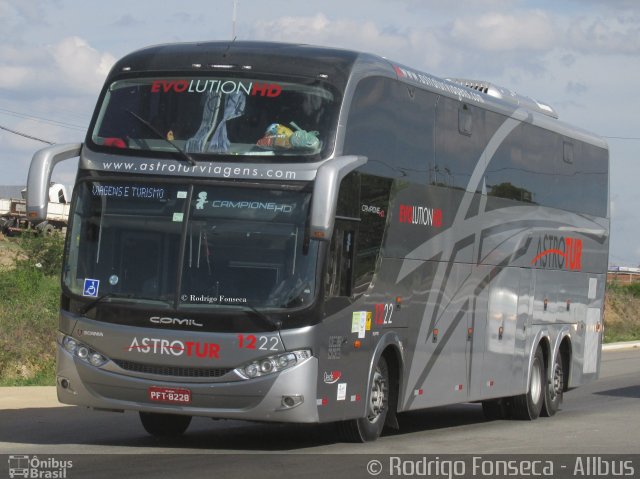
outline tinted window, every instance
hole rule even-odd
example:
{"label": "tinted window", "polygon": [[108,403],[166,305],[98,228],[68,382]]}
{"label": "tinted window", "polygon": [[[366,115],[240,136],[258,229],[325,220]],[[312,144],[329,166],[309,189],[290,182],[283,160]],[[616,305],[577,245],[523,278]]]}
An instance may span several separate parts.
{"label": "tinted window", "polygon": [[[486,171],[485,182],[488,196],[518,201],[603,217],[607,213],[608,177],[606,150],[562,136],[550,131],[524,123],[514,129],[497,150],[490,162]],[[490,202],[489,207],[500,207],[500,204]]]}
{"label": "tinted window", "polygon": [[356,294],[366,291],[373,278],[377,261],[383,241],[386,222],[389,215],[388,207],[392,180],[387,178],[363,175],[362,180],[360,222],[356,245],[356,253],[354,277],[354,282]]}
{"label": "tinted window", "polygon": [[366,291],[373,278],[384,236],[387,217],[392,179],[380,177],[353,172],[345,177],[341,183],[338,199],[337,217],[327,260],[327,272],[325,280],[325,290],[328,297],[344,296],[342,297],[356,296]]}
{"label": "tinted window", "polygon": [[352,102],[347,124],[344,148],[344,154],[354,154],[368,156],[368,162],[363,171],[381,176],[404,178],[412,182],[427,183],[428,172],[433,166],[433,128],[435,113],[435,100],[436,96],[391,79],[374,77],[362,80],[358,85]]}
{"label": "tinted window", "polygon": [[528,128],[528,125],[520,125],[506,138],[497,150],[487,167],[485,179],[488,196],[500,197],[530,203],[547,204],[552,200],[549,196],[554,188],[556,170],[555,165],[561,144],[558,137],[551,132],[537,128]]}
{"label": "tinted window", "polygon": [[186,152],[197,155],[286,156],[315,157],[332,143],[335,119],[340,101],[331,87],[314,80],[297,80],[293,82],[278,80],[264,80],[248,77],[218,77],[165,77],[137,78],[112,82],[104,96],[90,139],[98,148],[132,150],[136,152],[174,152],[176,148],[170,141]]}
{"label": "tinted window", "polygon": [[430,183],[435,185],[466,189],[474,169],[481,158],[482,152],[485,146],[485,111],[475,106],[466,104],[449,98],[441,97],[438,102],[437,111],[436,138],[436,161],[430,176]]}
{"label": "tinted window", "polygon": [[606,218],[608,197],[608,166],[606,150],[587,144],[572,140],[573,163],[568,163],[564,161],[559,162],[560,172],[557,183],[557,191],[562,192],[562,198],[557,200],[564,205],[564,209]]}
{"label": "tinted window", "polygon": [[[306,192],[215,186],[102,182],[79,183],[64,271],[64,284],[75,295],[95,298],[104,295],[169,302],[179,299],[180,305],[203,309],[234,306],[266,307],[275,309],[300,307],[311,303],[315,292],[316,265],[318,241],[309,241],[306,226],[311,194]],[[181,244],[185,254],[181,258]]]}

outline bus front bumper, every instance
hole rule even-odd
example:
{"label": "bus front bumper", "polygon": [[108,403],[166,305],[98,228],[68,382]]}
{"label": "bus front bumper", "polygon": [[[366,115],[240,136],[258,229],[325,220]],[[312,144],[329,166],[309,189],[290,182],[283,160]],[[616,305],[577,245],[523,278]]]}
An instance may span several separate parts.
{"label": "bus front bumper", "polygon": [[[62,346],[58,345],[57,354],[57,393],[60,403],[83,406],[99,409],[122,411],[126,410],[221,418],[281,422],[314,423],[319,421],[316,393],[316,382],[318,375],[318,358],[312,357],[289,369],[270,375],[242,381],[207,383],[197,382],[179,382],[174,378],[146,379],[115,373],[94,367],[72,356]],[[159,387],[186,390],[190,391],[191,401],[187,404],[168,404],[151,401],[149,392],[152,387]]]}

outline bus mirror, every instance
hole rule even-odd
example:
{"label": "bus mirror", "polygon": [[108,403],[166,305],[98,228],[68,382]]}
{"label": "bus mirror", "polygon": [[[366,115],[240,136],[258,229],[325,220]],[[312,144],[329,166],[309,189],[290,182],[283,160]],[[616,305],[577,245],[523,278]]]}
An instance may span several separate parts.
{"label": "bus mirror", "polygon": [[363,156],[348,155],[350,156],[340,156],[327,161],[319,167],[315,179],[314,190],[311,207],[310,232],[310,238],[318,240],[329,241],[332,235],[337,204],[338,194],[341,182],[346,175],[367,162],[367,158]]}
{"label": "bus mirror", "polygon": [[34,155],[29,170],[27,182],[27,216],[30,221],[36,222],[45,220],[47,215],[47,209],[49,198],[49,189],[52,172],[56,164],[60,162],[80,155],[82,144],[61,144],[52,146],[39,150]]}

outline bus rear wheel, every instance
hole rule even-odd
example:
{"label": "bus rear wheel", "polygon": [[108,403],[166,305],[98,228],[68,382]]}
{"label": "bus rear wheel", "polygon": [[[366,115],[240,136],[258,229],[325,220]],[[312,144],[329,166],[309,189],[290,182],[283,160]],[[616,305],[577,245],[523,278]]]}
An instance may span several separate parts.
{"label": "bus rear wheel", "polygon": [[482,401],[482,406],[483,412],[485,419],[490,420],[499,420],[508,419],[510,415],[508,398],[501,398],[499,399],[488,400]]}
{"label": "bus rear wheel", "polygon": [[565,375],[561,356],[558,354],[554,362],[551,380],[546,389],[542,411],[542,416],[549,417],[553,416],[559,409],[563,399],[563,394],[565,382]]}
{"label": "bus rear wheel", "polygon": [[532,362],[529,377],[529,383],[528,392],[513,398],[513,416],[518,419],[530,420],[534,420],[538,418],[542,410],[547,388],[547,382],[542,348],[539,345]]}
{"label": "bus rear wheel", "polygon": [[167,437],[178,436],[184,433],[188,427],[191,421],[191,416],[187,416],[171,414],[164,414],[141,412],[139,414],[144,429],[151,435],[161,437]]}
{"label": "bus rear wheel", "polygon": [[338,432],[344,442],[364,442],[375,441],[381,434],[385,424],[389,405],[389,373],[387,364],[385,358],[381,357],[376,366],[371,383],[371,388],[367,400],[367,415],[362,418],[349,420],[338,423]]}

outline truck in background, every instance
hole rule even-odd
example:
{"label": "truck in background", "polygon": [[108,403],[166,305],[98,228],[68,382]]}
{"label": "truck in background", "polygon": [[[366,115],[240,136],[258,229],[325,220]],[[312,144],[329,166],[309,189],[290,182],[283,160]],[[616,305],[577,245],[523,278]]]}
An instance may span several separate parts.
{"label": "truck in background", "polygon": [[56,230],[61,231],[67,226],[70,204],[68,194],[65,186],[61,184],[51,182],[49,189],[49,199],[46,219],[35,222],[33,222],[28,218],[26,210],[26,188],[22,190],[21,194],[22,198],[0,199],[0,232],[9,236],[14,234],[18,234],[26,231],[30,231],[43,234],[50,234]]}

